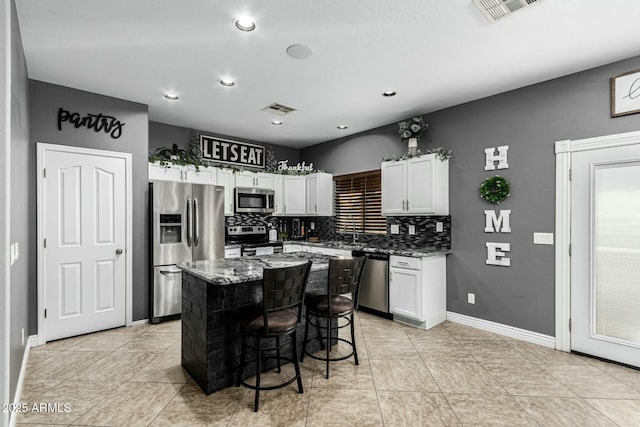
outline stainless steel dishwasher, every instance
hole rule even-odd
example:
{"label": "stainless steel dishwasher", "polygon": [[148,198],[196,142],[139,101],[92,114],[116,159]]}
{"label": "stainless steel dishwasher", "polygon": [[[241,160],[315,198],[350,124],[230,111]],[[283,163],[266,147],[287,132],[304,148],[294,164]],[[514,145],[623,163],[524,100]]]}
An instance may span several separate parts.
{"label": "stainless steel dishwasher", "polygon": [[358,299],[358,309],[367,312],[388,318],[393,318],[389,311],[389,255],[382,253],[374,253],[357,250],[352,252],[352,256],[358,256],[369,255],[365,265],[361,281]]}

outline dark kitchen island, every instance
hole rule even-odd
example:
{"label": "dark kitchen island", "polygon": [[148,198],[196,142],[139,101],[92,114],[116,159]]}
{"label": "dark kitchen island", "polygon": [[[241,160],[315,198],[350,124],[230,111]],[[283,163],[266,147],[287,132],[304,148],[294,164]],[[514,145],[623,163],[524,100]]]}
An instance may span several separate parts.
{"label": "dark kitchen island", "polygon": [[[326,292],[330,256],[300,252],[294,253],[188,262],[179,265],[182,271],[182,365],[206,394],[234,385],[240,359],[241,337],[236,311],[241,307],[260,304],[262,297],[262,276],[264,268],[288,267],[309,260],[313,261],[307,287],[307,292]],[[304,332],[304,311],[297,332],[299,347],[302,343]],[[255,367],[248,366],[245,370],[245,377],[255,376]],[[312,351],[320,350],[320,343],[314,340],[309,347]],[[282,354],[290,355],[290,350],[286,348]]]}

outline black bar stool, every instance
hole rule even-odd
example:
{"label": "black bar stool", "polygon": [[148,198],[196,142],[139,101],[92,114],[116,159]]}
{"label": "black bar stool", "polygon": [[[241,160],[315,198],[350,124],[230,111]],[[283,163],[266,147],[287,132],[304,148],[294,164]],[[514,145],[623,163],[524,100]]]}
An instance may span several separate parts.
{"label": "black bar stool", "polygon": [[[241,360],[236,383],[255,390],[254,412],[258,412],[259,394],[261,390],[270,390],[284,387],[297,380],[299,393],[303,393],[303,389],[297,355],[297,344],[296,335],[297,325],[300,321],[303,298],[312,261],[302,264],[282,268],[264,269],[262,285],[263,295],[262,307],[251,307],[239,313],[239,319],[242,335],[242,341]],[[263,360],[276,359],[278,372],[280,372],[281,360],[294,362],[296,376],[279,385],[260,387],[261,374],[263,367]],[[256,385],[245,383],[242,378],[245,366],[246,348],[256,349],[256,359],[248,361],[246,363],[257,362],[256,379]],[[292,343],[292,358],[280,356],[280,337],[290,335]],[[265,347],[263,340],[275,338],[275,347]],[[256,346],[247,344],[247,337],[253,337],[256,341]],[[263,351],[276,351],[275,356],[263,356]]]}
{"label": "black bar stool", "polygon": [[[329,262],[328,285],[326,294],[309,294],[305,296],[306,317],[303,347],[300,360],[303,361],[305,354],[315,359],[326,361],[326,378],[329,379],[329,362],[343,360],[354,355],[355,365],[359,365],[354,334],[354,311],[357,305],[357,297],[365,262],[367,256],[349,258],[332,258]],[[331,341],[341,341],[349,344],[352,350],[349,354],[341,357],[330,357]],[[326,349],[326,357],[317,356],[307,351],[307,344],[314,340],[321,340],[326,339],[326,344],[321,347]],[[351,341],[338,337],[338,330],[350,325],[351,335]],[[316,327],[318,335],[308,340],[308,330],[310,325]],[[341,317],[348,321],[343,325],[339,324]],[[326,336],[322,338],[321,327],[326,330]],[[322,325],[320,319],[324,319],[324,325]],[[344,294],[352,294],[350,298]]]}

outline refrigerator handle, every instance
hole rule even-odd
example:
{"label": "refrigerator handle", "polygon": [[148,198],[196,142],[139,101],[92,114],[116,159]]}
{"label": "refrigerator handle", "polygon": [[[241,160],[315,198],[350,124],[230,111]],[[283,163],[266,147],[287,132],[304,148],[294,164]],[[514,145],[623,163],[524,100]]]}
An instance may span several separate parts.
{"label": "refrigerator handle", "polygon": [[191,198],[187,198],[187,214],[186,212],[187,220],[187,244],[190,248],[192,244],[192,236],[193,228],[192,219]]}
{"label": "refrigerator handle", "polygon": [[198,246],[199,244],[199,206],[198,199],[194,197],[193,204],[193,218],[194,240],[194,246]]}

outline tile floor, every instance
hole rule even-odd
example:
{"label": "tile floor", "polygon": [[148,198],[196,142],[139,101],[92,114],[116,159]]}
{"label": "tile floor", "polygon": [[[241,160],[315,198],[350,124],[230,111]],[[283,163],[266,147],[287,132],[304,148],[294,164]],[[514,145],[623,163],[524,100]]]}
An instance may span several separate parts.
{"label": "tile floor", "polygon": [[[324,364],[307,357],[302,368],[305,394],[297,394],[295,383],[286,388],[262,393],[259,413],[252,412],[253,390],[231,387],[206,396],[180,367],[180,321],[117,329],[50,343],[31,350],[21,402],[58,404],[60,410],[52,412],[28,412],[18,415],[18,425],[165,426],[480,426],[640,426],[640,371],[557,351],[453,323],[446,322],[428,331],[422,331],[360,312],[357,318],[356,336],[361,364],[355,367],[352,359],[333,363],[329,381],[324,378]],[[64,404],[70,405],[70,411],[64,412]],[[284,374],[292,373],[288,364]]]}

